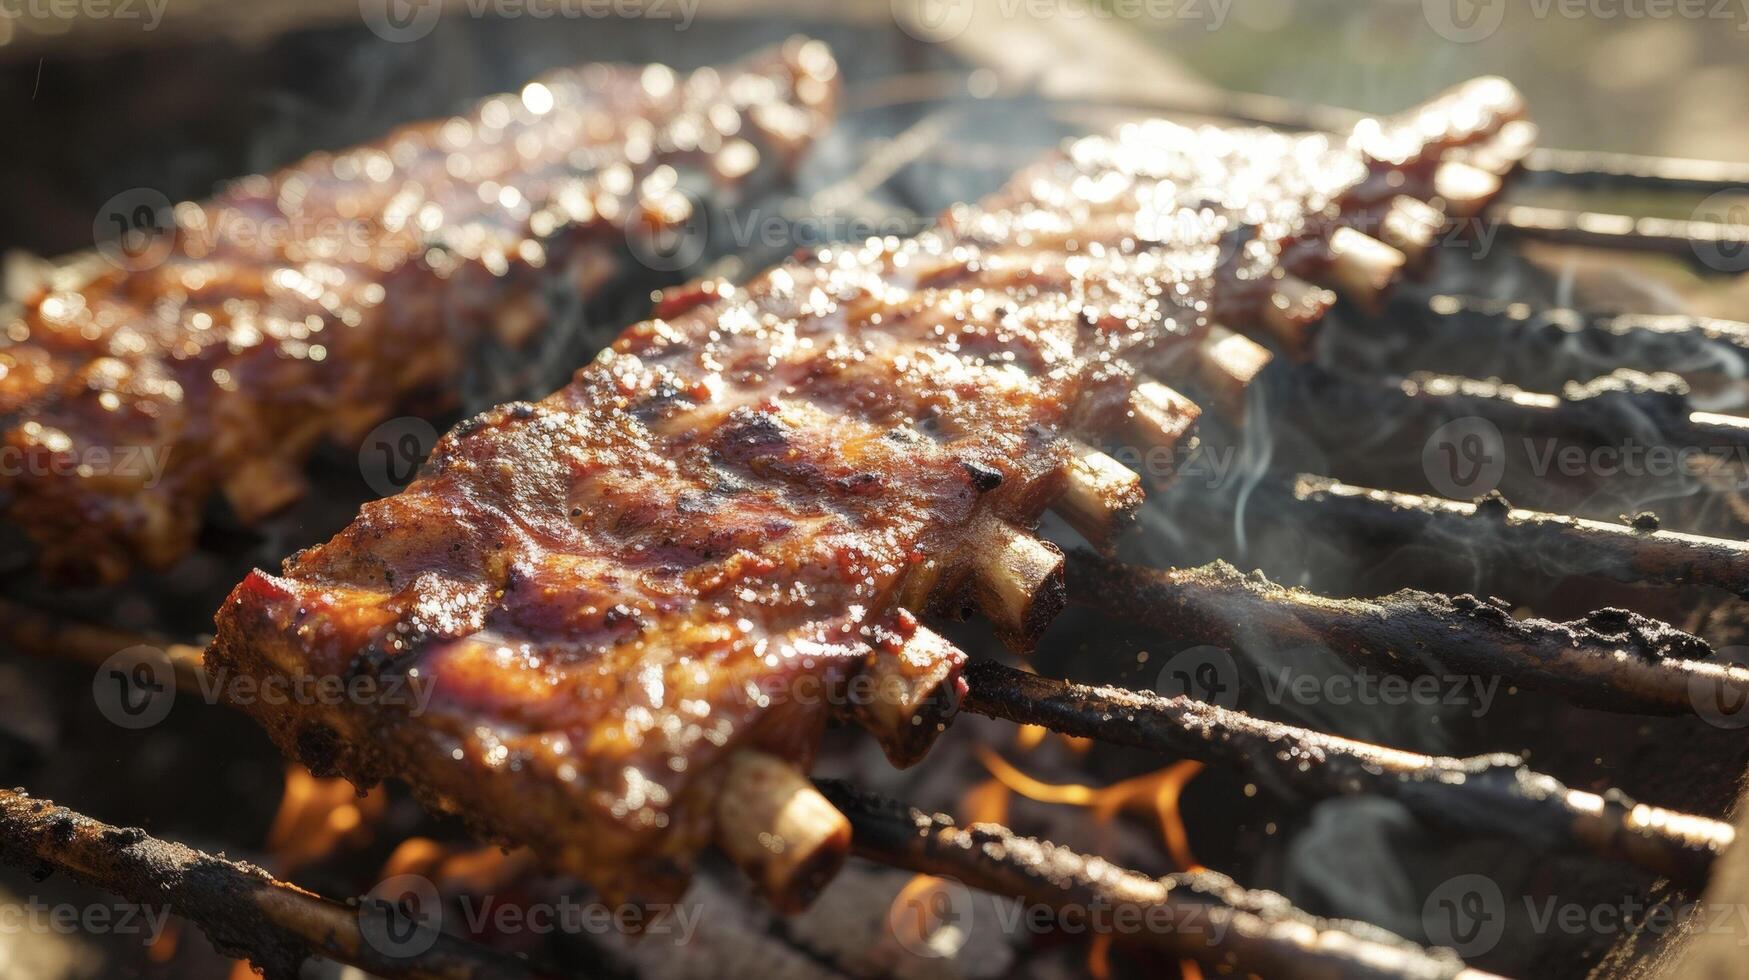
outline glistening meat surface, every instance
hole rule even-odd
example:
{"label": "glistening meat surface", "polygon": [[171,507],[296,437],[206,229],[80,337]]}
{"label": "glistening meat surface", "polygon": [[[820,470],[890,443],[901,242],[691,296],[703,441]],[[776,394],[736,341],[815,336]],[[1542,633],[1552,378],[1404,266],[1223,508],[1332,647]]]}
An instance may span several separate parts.
{"label": "glistening meat surface", "polygon": [[0,477],[7,517],[35,540],[43,569],[60,579],[116,581],[137,564],[163,568],[190,551],[215,491],[248,524],[299,497],[304,463],[323,439],[351,450],[375,424],[415,405],[432,410],[454,402],[459,378],[487,342],[523,348],[569,307],[600,296],[623,270],[628,249],[687,219],[694,200],[725,202],[757,176],[791,163],[825,126],[836,95],[836,66],[822,44],[798,40],[734,66],[680,75],[665,67],[592,65],[550,73],[515,93],[485,100],[465,115],[402,127],[375,144],[310,157],[274,174],[239,179],[210,201],[177,205],[171,233],[114,257],[121,269],[92,254],[42,285],[0,334],[0,422],[10,465]]}
{"label": "glistening meat surface", "polygon": [[[466,815],[485,835],[522,843],[616,896],[660,900],[683,888],[698,850],[714,840],[760,875],[753,851],[783,852],[787,837],[749,822],[744,803],[748,751],[804,770],[834,709],[867,724],[900,762],[919,754],[955,693],[960,655],[916,622],[912,614],[981,607],[1013,645],[1025,647],[1061,601],[1061,555],[1025,531],[1046,507],[1074,498],[1087,511],[1133,508],[1139,488],[1086,443],[1125,438],[1168,448],[1183,444],[1197,407],[1143,374],[1222,326],[1263,335],[1315,318],[1332,299],[1283,270],[1284,250],[1310,274],[1335,276],[1344,265],[1328,248],[1345,206],[1360,224],[1414,193],[1432,210],[1446,156],[1477,152],[1521,111],[1511,89],[1491,80],[1473,85],[1407,121],[1363,128],[1352,141],[1144,124],[1078,143],[1025,173],[983,206],[954,208],[932,233],[822,251],[764,273],[742,289],[710,281],[676,292],[562,389],[539,403],[503,405],[451,431],[406,492],[369,505],[341,535],[290,560],[281,576],[255,572],[222,607],[209,663],[253,675],[410,675],[435,692],[423,713],[392,705],[248,704],[284,747],[321,771],[406,779],[434,805]],[[865,671],[900,684],[874,687],[873,703],[832,696]],[[761,881],[790,905],[783,881]]]}

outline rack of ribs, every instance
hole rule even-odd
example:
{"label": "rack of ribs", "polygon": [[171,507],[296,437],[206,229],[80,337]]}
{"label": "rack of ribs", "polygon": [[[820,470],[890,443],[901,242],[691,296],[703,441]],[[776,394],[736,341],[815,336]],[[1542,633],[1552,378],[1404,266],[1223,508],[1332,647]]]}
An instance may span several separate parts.
{"label": "rack of ribs", "polygon": [[533,845],[554,865],[619,898],[665,901],[685,886],[697,855],[712,843],[738,862],[779,909],[802,906],[845,856],[851,828],[805,778],[823,726],[836,715],[866,726],[899,765],[918,760],[957,707],[964,656],[919,619],[980,609],[1013,648],[1025,650],[1063,603],[1063,555],[1027,530],[1052,506],[1093,542],[1106,544],[1141,498],[1141,480],[1094,444],[1182,451],[1201,409],[1151,374],[1194,352],[1229,368],[1257,337],[1292,340],[1335,299],[1303,275],[1363,294],[1376,290],[1443,219],[1499,188],[1503,142],[1525,142],[1519,98],[1504,82],[1482,79],[1405,116],[1361,125],[1349,139],[1141,124],[1072,143],[980,206],[954,207],[926,234],[821,249],[769,270],[742,287],[709,280],[675,290],[552,396],[495,408],[451,430],[405,492],[367,505],[346,531],[288,560],[282,574],[251,573],[222,606],[208,667],[269,681],[292,677],[399,678],[430,690],[422,704],[255,702],[246,706],[287,750],[321,773],[407,780],[430,805],[466,816],[484,837]]}
{"label": "rack of ribs", "polygon": [[694,200],[722,201],[793,162],[826,125],[837,96],[836,64],[820,42],[796,40],[727,68],[680,75],[663,66],[590,65],[549,73],[514,93],[483,100],[463,115],[401,127],[374,144],[311,156],[276,173],[235,180],[207,202],[177,204],[163,234],[124,252],[85,255],[35,287],[0,338],[0,445],[10,461],[0,482],[7,518],[33,539],[44,571],[61,581],[117,581],[138,565],[165,568],[192,549],[210,499],[219,492],[239,519],[251,524],[302,495],[304,464],[325,438],[349,449],[396,412],[452,404],[464,370],[486,343],[522,348],[552,320],[551,296],[597,298],[627,264],[628,236],[646,236],[654,246],[690,219]]}

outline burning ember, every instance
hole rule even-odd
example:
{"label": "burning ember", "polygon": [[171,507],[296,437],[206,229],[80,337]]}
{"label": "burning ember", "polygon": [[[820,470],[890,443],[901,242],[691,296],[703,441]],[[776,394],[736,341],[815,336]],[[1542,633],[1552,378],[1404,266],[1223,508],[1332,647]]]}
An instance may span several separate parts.
{"label": "burning ember", "polygon": [[279,811],[267,833],[266,848],[277,871],[289,875],[342,849],[358,849],[370,842],[386,805],[386,795],[378,789],[361,794],[344,779],[321,779],[311,775],[301,765],[286,766],[285,787]]}

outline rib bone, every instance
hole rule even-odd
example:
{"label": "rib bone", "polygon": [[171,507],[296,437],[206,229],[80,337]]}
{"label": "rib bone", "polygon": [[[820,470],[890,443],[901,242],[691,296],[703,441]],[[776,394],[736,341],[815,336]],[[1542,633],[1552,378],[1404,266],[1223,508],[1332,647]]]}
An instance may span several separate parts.
{"label": "rib bone", "polygon": [[1312,328],[1335,303],[1337,297],[1329,291],[1291,275],[1283,275],[1276,283],[1275,290],[1263,305],[1261,320],[1268,333],[1287,354],[1297,360],[1304,358],[1310,354]]}
{"label": "rib bone", "polygon": [[1478,214],[1501,190],[1501,177],[1466,162],[1451,160],[1443,163],[1435,170],[1434,187],[1436,194],[1445,201],[1447,213],[1455,218],[1466,219]]}
{"label": "rib bone", "polygon": [[923,758],[956,711],[964,686],[958,674],[966,655],[936,633],[918,624],[913,616],[901,611],[896,628],[879,631],[874,641],[877,649],[870,654],[861,681],[854,679],[846,698],[849,716],[876,737],[888,759],[897,767],[909,767]]}
{"label": "rib bone", "polygon": [[1194,430],[1201,414],[1201,408],[1182,394],[1162,383],[1151,379],[1144,379],[1133,389],[1128,403],[1133,430],[1140,439],[1150,446],[1176,451],[1188,448],[1188,438]]}
{"label": "rib bone", "polygon": [[1065,604],[1063,554],[1054,546],[993,517],[986,517],[972,533],[974,552],[971,561],[973,599],[1008,645],[1028,649]]}
{"label": "rib bone", "polygon": [[1425,202],[1405,195],[1393,199],[1380,227],[1380,238],[1403,253],[1410,264],[1419,267],[1425,263],[1427,254],[1446,223],[1446,217],[1440,210]]}
{"label": "rib bone", "polygon": [[1142,481],[1139,475],[1103,452],[1078,442],[1073,445],[1074,457],[1067,467],[1066,489],[1053,505],[1054,509],[1092,545],[1103,548],[1108,547],[1118,532],[1132,520],[1143,499]]}
{"label": "rib bone", "polygon": [[1234,424],[1243,423],[1249,386],[1274,358],[1268,349],[1243,335],[1216,324],[1211,326],[1196,343],[1175,348],[1160,366],[1161,372],[1170,380],[1193,391]]}
{"label": "rib bone", "polygon": [[851,831],[848,821],[791,762],[753,749],[741,749],[729,757],[722,791],[717,803],[717,843],[760,888],[775,909],[788,914],[801,911],[836,873],[849,851]]}
{"label": "rib bone", "polygon": [[1405,265],[1406,257],[1403,251],[1346,226],[1332,232],[1329,243],[1331,255],[1330,284],[1351,300],[1368,309],[1376,309],[1384,293],[1392,284]]}

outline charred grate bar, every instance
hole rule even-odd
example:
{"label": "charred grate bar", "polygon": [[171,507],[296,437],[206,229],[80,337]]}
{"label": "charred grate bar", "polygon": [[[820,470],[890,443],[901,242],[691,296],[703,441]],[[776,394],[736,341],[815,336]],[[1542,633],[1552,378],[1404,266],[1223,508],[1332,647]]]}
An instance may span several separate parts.
{"label": "charred grate bar", "polygon": [[292,980],[306,958],[315,954],[387,978],[417,980],[513,980],[545,974],[527,962],[440,933],[423,952],[383,953],[384,940],[371,941],[368,910],[327,899],[277,879],[254,865],[200,852],[181,844],[153,838],[137,828],[115,827],[17,790],[0,791],[0,858],[15,866],[45,874],[53,870],[141,904],[161,903],[198,925],[222,953],[247,958],[271,980]]}
{"label": "charred grate bar", "polygon": [[1389,547],[1417,540],[1445,540],[1502,553],[1533,551],[1544,564],[1576,574],[1594,575],[1625,583],[1707,586],[1749,598],[1749,542],[1659,529],[1655,520],[1643,518],[1636,523],[1612,523],[1516,508],[1497,495],[1473,502],[1365,488],[1322,477],[1301,475],[1288,492],[1266,492],[1269,505],[1298,510],[1337,525],[1369,543]]}
{"label": "charred grate bar", "polygon": [[1458,833],[1501,835],[1547,850],[1594,854],[1639,865],[1689,884],[1704,883],[1715,857],[1735,839],[1730,824],[1640,804],[1617,793],[1602,795],[1569,789],[1553,777],[1530,769],[1520,756],[1501,754],[1464,758],[1434,756],[1384,747],[1266,720],[1187,697],[1168,698],[1123,688],[1088,686],[1050,679],[987,661],[969,664],[962,710],[1096,740],[1225,766],[1249,774],[1265,787],[1296,801],[1366,793],[1399,801],[1428,824]]}
{"label": "charred grate bar", "polygon": [[1577,335],[1597,345],[1602,352],[1620,357],[1645,356],[1647,349],[1667,357],[1693,354],[1710,344],[1742,353],[1749,352],[1749,323],[1719,318],[1669,314],[1598,313],[1560,307],[1540,308],[1527,304],[1467,297],[1441,295],[1430,297],[1424,305],[1415,302],[1393,303],[1389,313],[1419,320],[1439,336],[1508,344],[1555,343]]}
{"label": "charred grate bar", "polygon": [[1622,609],[1601,609],[1571,623],[1514,618],[1509,607],[1471,595],[1455,597],[1407,589],[1374,599],[1333,599],[1271,583],[1259,573],[1248,575],[1223,562],[1195,569],[1158,570],[1129,565],[1082,550],[1072,553],[1067,570],[1072,598],[1112,616],[1171,631],[1177,639],[1243,648],[1251,635],[1266,635],[1274,645],[1325,647],[1351,664],[1399,674],[1449,673],[1504,677],[1528,687],[1547,690],[1581,706],[1639,714],[1684,715],[1697,712],[1694,690],[1716,688],[1730,701],[1749,696],[1749,668],[1709,659],[1713,650],[1697,637]]}
{"label": "charred grate bar", "polygon": [[1293,907],[1281,895],[1244,889],[1216,872],[1180,872],[1157,880],[1051,843],[1025,837],[996,824],[980,823],[963,828],[944,815],[932,814],[876,797],[838,781],[819,781],[823,793],[852,821],[855,854],[881,863],[954,880],[977,889],[1051,907],[1164,909],[1174,927],[1145,930],[1135,935],[1176,956],[1193,959],[1217,971],[1315,978],[1450,980],[1484,980],[1491,975],[1472,970],[1447,951],[1429,951],[1374,926],[1315,918]]}

